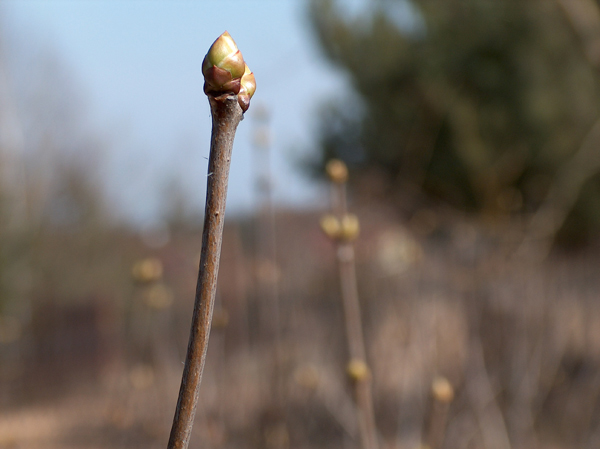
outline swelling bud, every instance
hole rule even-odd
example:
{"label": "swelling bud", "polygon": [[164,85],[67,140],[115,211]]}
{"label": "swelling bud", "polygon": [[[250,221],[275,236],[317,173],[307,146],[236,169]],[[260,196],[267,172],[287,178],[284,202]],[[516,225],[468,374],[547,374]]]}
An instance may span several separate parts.
{"label": "swelling bud", "polygon": [[205,57],[202,64],[202,70],[205,80],[204,90],[206,94],[218,95],[229,94],[237,95],[241,87],[241,79],[244,74],[246,67],[243,57],[232,37],[226,31],[213,43]]}
{"label": "swelling bud", "polygon": [[255,78],[253,72],[250,71],[249,67],[245,64],[245,70],[240,83],[240,88],[238,96],[238,101],[243,111],[246,112],[249,107],[250,101],[256,89],[256,83]]}

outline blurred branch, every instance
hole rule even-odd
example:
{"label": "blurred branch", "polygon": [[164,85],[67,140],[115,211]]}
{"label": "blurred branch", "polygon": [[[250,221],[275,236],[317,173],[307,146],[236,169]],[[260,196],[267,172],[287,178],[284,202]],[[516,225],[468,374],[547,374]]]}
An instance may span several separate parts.
{"label": "blurred branch", "polygon": [[563,225],[576,202],[586,181],[600,170],[600,154],[597,147],[600,142],[600,118],[598,118],[591,129],[578,150],[557,174],[544,200],[529,222],[525,237],[518,250],[517,255],[542,260],[546,258],[550,251],[556,235]]}
{"label": "blurred branch", "polygon": [[[600,118],[597,118],[581,145],[568,162],[558,172],[544,200],[530,221],[527,229],[525,238],[517,252],[519,256],[533,257],[538,260],[544,260],[549,253],[558,232],[562,227],[578,198],[585,182],[600,170],[600,156],[597,149],[600,138]],[[584,53],[587,59],[592,66],[600,71],[600,8],[594,0],[557,0],[558,4],[580,38]]]}
{"label": "blurred branch", "polygon": [[580,38],[586,57],[591,64],[598,69],[600,69],[600,9],[597,2],[593,0],[557,0],[557,2],[565,14],[567,18]]}
{"label": "blurred branch", "polygon": [[27,223],[27,200],[25,180],[25,169],[23,159],[23,134],[22,127],[17,113],[7,66],[2,49],[0,47],[0,200],[3,208],[7,206],[1,219],[6,222],[7,228],[12,230],[21,228]]}
{"label": "blurred branch", "polygon": [[327,165],[326,170],[331,182],[331,192],[332,214],[327,215],[321,220],[321,225],[326,235],[336,242],[343,309],[348,349],[350,358],[347,368],[347,373],[353,383],[355,396],[358,426],[362,449],[377,449],[379,445],[373,402],[371,373],[367,363],[364,337],[358,290],[354,246],[352,242],[359,234],[359,223],[356,217],[348,213],[347,203],[346,186],[348,175],[347,167],[342,161],[333,159]]}
{"label": "blurred branch", "polygon": [[[361,316],[357,285],[354,248],[350,242],[339,243],[337,251],[340,275],[342,296],[348,343],[351,358],[348,369],[354,383],[360,433],[363,449],[375,449],[379,448],[374,412],[370,371],[362,375],[363,367],[367,367]],[[362,374],[355,375],[354,370]]]}
{"label": "blurred branch", "polygon": [[511,449],[511,447],[505,422],[498,404],[496,401],[492,385],[486,368],[485,363],[482,345],[479,337],[473,337],[470,346],[470,366],[468,370],[466,384],[467,392],[475,410],[475,414],[477,418],[484,443],[485,449]]}

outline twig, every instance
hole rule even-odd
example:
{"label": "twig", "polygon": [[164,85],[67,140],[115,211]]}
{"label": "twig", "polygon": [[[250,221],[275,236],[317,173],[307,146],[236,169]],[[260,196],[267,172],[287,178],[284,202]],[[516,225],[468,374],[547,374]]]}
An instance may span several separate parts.
{"label": "twig", "polygon": [[445,377],[439,376],[434,378],[431,387],[431,394],[433,401],[431,408],[431,417],[426,438],[427,446],[432,449],[439,449],[443,447],[445,437],[446,429],[451,402],[454,398],[454,390],[451,384]]}
{"label": "twig", "polygon": [[[339,244],[337,253],[339,266],[347,336],[351,361],[349,367],[355,390],[355,398],[358,410],[358,422],[363,449],[378,449],[377,431],[375,421],[371,384],[372,382],[370,371],[362,375],[362,366],[367,366],[365,349],[356,278],[356,273],[354,249],[351,243],[344,242]],[[359,373],[353,373],[353,364],[359,369]]]}
{"label": "twig", "polygon": [[215,41],[203,63],[203,73],[205,77],[205,92],[209,96],[212,118],[212,130],[207,181],[207,192],[201,253],[192,322],[188,347],[176,409],[167,449],[187,449],[194,420],[208,344],[215,297],[223,230],[229,170],[235,132],[244,112],[248,107],[255,88],[254,77],[245,64],[237,47],[230,35],[226,32]]}
{"label": "twig", "polygon": [[347,212],[346,182],[347,178],[347,169],[344,163],[338,160],[332,160],[327,165],[327,171],[332,183],[332,206],[333,214],[323,217],[321,225],[325,233],[337,242],[337,255],[339,267],[342,299],[350,361],[348,365],[348,374],[353,382],[358,418],[358,426],[363,449],[378,449],[378,441],[373,402],[371,383],[371,374],[366,361],[366,356],[357,283],[354,248],[352,241],[359,235],[359,223],[357,218]]}
{"label": "twig", "polygon": [[236,96],[229,96],[223,101],[209,97],[213,119],[213,127],[208,172],[213,174],[208,179],[201,256],[189,342],[176,411],[169,441],[168,449],[180,449],[187,448],[193,424],[208,344],[216,289],[223,228],[229,170],[234,137],[236,129],[243,116]]}

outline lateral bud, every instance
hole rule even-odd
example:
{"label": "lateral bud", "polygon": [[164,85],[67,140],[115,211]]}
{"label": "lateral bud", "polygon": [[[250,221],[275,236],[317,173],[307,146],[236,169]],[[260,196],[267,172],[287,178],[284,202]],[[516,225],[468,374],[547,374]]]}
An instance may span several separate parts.
{"label": "lateral bud", "polygon": [[256,83],[254,75],[251,71],[247,65],[245,65],[245,70],[243,75],[241,78],[240,89],[238,95],[238,101],[243,111],[246,112],[250,104],[250,100],[254,94],[256,89]]}

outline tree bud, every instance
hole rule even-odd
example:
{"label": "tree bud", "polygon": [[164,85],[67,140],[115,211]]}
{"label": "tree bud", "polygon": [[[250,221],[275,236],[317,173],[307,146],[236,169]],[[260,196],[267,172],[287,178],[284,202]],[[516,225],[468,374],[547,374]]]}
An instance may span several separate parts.
{"label": "tree bud", "polygon": [[346,214],[341,218],[340,225],[341,225],[340,238],[346,241],[351,241],[355,240],[358,236],[360,231],[360,224],[357,216],[353,214]]}
{"label": "tree bud", "polygon": [[357,382],[365,380],[370,377],[370,372],[369,368],[365,362],[359,359],[351,359],[347,366],[347,373],[351,380]]}
{"label": "tree bud", "polygon": [[234,41],[226,30],[211,46],[202,63],[202,70],[205,80],[205,84],[204,89],[206,94],[214,94],[219,95],[231,93],[237,96],[241,86],[240,82],[245,70],[245,63],[242,55]]}
{"label": "tree bud", "polygon": [[163,274],[163,268],[162,264],[160,260],[156,258],[146,258],[136,262],[132,268],[132,276],[135,281],[141,283],[148,283],[155,282],[161,279]]}
{"label": "tree bud", "polygon": [[440,402],[447,403],[452,401],[454,397],[454,390],[451,384],[446,378],[440,376],[433,379],[431,388],[433,396],[436,400]]}
{"label": "tree bud", "polygon": [[245,66],[245,70],[243,75],[241,79],[240,88],[238,96],[238,101],[243,111],[246,112],[250,104],[250,100],[254,94],[256,88],[256,84],[254,74],[250,70],[246,64]]}
{"label": "tree bud", "polygon": [[346,182],[348,178],[348,170],[346,164],[342,161],[338,159],[333,159],[328,162],[326,166],[326,170],[327,174],[332,182],[340,184]]}
{"label": "tree bud", "polygon": [[322,230],[330,239],[334,240],[339,238],[341,231],[341,227],[340,222],[337,217],[331,214],[327,214],[322,217],[320,221],[320,225]]}

